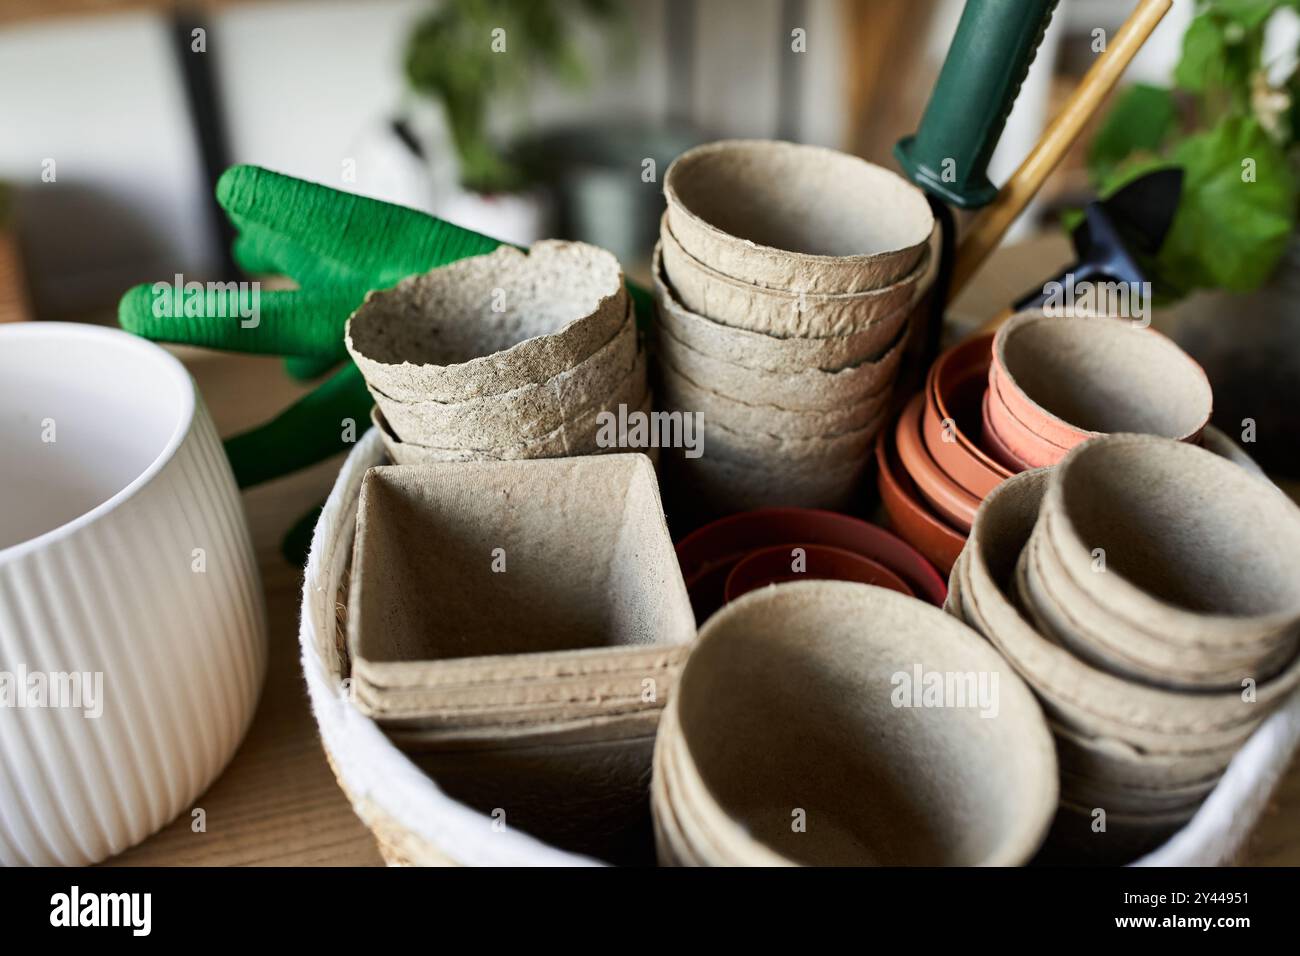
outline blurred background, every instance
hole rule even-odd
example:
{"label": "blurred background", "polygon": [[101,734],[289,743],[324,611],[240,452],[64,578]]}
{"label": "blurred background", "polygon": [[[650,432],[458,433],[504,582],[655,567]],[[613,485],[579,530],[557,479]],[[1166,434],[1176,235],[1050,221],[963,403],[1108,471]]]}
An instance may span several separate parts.
{"label": "blurred background", "polygon": [[[187,279],[230,279],[229,229],[212,200],[212,183],[227,164],[249,163],[420,208],[498,238],[522,242],[546,235],[582,239],[614,250],[632,276],[645,277],[661,204],[659,182],[669,160],[695,142],[722,137],[775,137],[836,147],[894,168],[892,144],[915,129],[962,10],[959,0],[198,0],[0,0],[0,317],[112,321],[118,296],[131,284],[184,274]],[[1243,113],[1254,115],[1274,143],[1296,155],[1298,22],[1294,0],[1178,0],[1127,73],[1123,84],[1162,87],[1100,117],[1010,234],[1001,262],[954,305],[955,318],[981,321],[1057,271],[1072,257],[1058,216],[1094,195],[1112,158],[1092,145],[1097,126],[1110,120],[1118,157],[1140,158],[1158,148],[1177,159],[1180,137]],[[1231,257],[1221,259],[1218,226],[1231,209],[1174,224],[1194,255],[1199,295],[1158,317],[1180,340],[1211,372],[1230,432],[1245,410],[1295,399],[1300,372],[1300,244],[1279,259],[1297,218],[1293,194],[1280,221],[1258,209],[1258,248],[1243,231]],[[1061,0],[991,165],[998,183],[1013,171],[1133,4],[1124,0]],[[1292,316],[1224,327],[1217,315],[1256,316],[1262,310]],[[1159,143],[1143,141],[1152,129],[1171,130],[1170,117],[1192,120]],[[1300,412],[1288,424],[1300,448]],[[1214,297],[1265,294],[1245,302]],[[1198,197],[1213,203],[1212,181]]]}
{"label": "blurred background", "polygon": [[[498,237],[521,241],[549,234],[586,239],[612,248],[635,273],[648,257],[656,226],[658,189],[641,184],[642,160],[654,158],[658,174],[682,148],[717,137],[777,137],[843,148],[891,167],[893,141],[914,129],[960,14],[961,0],[321,0],[214,0],[184,4],[142,0],[0,0],[0,178],[11,185],[4,234],[4,306],[47,318],[79,317],[112,307],[126,286],[182,272],[196,279],[228,272],[223,222],[212,212],[211,183],[229,162],[253,163],[357,192],[412,205]],[[1089,47],[1093,29],[1115,30],[1131,6],[1121,0],[1063,0],[992,165],[995,182],[1013,170],[1094,55]],[[1129,76],[1167,77],[1191,10],[1188,2],[1166,19]],[[1081,161],[1064,170],[1019,234],[1086,185]],[[498,57],[481,39],[500,24],[509,56]],[[18,279],[27,289],[22,304],[15,303]]]}

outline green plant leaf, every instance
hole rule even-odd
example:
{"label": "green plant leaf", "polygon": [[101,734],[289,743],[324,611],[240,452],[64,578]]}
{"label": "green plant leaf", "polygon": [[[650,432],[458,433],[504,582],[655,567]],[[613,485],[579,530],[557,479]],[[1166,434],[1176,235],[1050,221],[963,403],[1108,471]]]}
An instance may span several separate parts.
{"label": "green plant leaf", "polygon": [[1206,132],[1189,137],[1173,151],[1173,160],[1184,169],[1183,198],[1158,259],[1161,278],[1181,294],[1198,287],[1215,287],[1242,293],[1258,287],[1272,274],[1296,225],[1297,179],[1285,156],[1253,118],[1230,117]]}
{"label": "green plant leaf", "polygon": [[[1261,74],[1265,31],[1274,13],[1286,7],[1300,12],[1300,0],[1197,0],[1173,77],[1178,100],[1154,88],[1135,88],[1119,99],[1089,150],[1089,170],[1101,196],[1108,196],[1134,178],[1168,163],[1184,170],[1183,192],[1173,224],[1156,260],[1147,264],[1159,297],[1168,299],[1205,286],[1247,292],[1270,277],[1296,229],[1300,171],[1287,160],[1300,132],[1300,69],[1285,82],[1292,101],[1270,136],[1255,114],[1260,108],[1256,81]],[[1194,130],[1183,139],[1179,127]]]}
{"label": "green plant leaf", "polygon": [[1088,165],[1094,182],[1099,183],[1109,179],[1116,169],[1134,153],[1156,153],[1176,126],[1177,108],[1171,90],[1145,84],[1137,84],[1127,89],[1117,100],[1091,143],[1088,153]]}
{"label": "green plant leaf", "polygon": [[1224,19],[1249,30],[1258,28],[1277,10],[1285,6],[1295,6],[1293,0],[1210,0],[1208,6],[1209,10],[1220,15]]}
{"label": "green plant leaf", "polygon": [[1184,36],[1181,57],[1174,71],[1174,81],[1179,88],[1194,93],[1204,93],[1214,77],[1220,77],[1225,73],[1226,53],[1226,42],[1215,17],[1210,12],[1203,12],[1192,20]]}
{"label": "green plant leaf", "polygon": [[1122,163],[1114,168],[1098,190],[1099,196],[1109,197],[1132,181],[1154,171],[1175,167],[1181,165],[1168,158],[1148,153],[1133,153]]}
{"label": "green plant leaf", "polygon": [[[546,76],[576,87],[590,82],[583,55],[575,40],[575,21],[585,16],[607,28],[620,19],[622,7],[613,0],[445,0],[418,22],[407,43],[404,62],[410,88],[443,104],[460,164],[460,179],[467,188],[490,192],[519,188],[523,179],[488,131],[487,113],[492,105],[506,98],[525,96],[534,82]],[[495,49],[499,31],[504,47]]]}
{"label": "green plant leaf", "polygon": [[1077,226],[1084,221],[1085,213],[1083,209],[1078,207],[1070,207],[1062,210],[1059,215],[1061,229],[1068,235],[1072,233]]}

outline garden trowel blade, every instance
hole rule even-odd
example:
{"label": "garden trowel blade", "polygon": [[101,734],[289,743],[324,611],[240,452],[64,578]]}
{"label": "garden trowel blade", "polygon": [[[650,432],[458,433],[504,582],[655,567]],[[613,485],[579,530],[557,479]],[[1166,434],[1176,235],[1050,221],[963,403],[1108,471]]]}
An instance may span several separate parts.
{"label": "garden trowel blade", "polygon": [[[1181,194],[1183,174],[1181,169],[1171,167],[1157,170],[1138,177],[1104,200],[1095,200],[1086,207],[1084,216],[1071,235],[1077,258],[1075,262],[1053,280],[1063,284],[1073,281],[1139,283],[1147,280],[1147,270],[1142,264],[1157,254],[1173,221]],[[1040,287],[1015,302],[1016,310],[1032,307],[1043,302],[1045,293]]]}

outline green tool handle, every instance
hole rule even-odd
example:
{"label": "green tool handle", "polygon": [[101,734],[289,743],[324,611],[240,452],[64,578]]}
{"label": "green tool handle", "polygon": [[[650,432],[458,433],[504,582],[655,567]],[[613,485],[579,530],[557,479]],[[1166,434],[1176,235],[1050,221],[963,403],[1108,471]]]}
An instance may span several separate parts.
{"label": "green tool handle", "polygon": [[895,156],[914,183],[952,205],[972,209],[988,204],[998,191],[987,177],[987,166],[1059,0],[968,0],[918,131],[895,145]]}

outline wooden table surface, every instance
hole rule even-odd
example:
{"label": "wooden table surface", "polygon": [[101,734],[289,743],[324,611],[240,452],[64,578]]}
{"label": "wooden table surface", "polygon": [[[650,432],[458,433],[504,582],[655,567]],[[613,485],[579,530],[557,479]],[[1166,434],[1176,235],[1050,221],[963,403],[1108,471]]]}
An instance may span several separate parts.
{"label": "wooden table surface", "polygon": [[[248,735],[223,775],[193,805],[206,811],[206,832],[192,833],[188,812],[141,845],[109,861],[111,865],[231,865],[360,866],[383,865],[370,835],[352,811],[327,766],[312,717],[298,658],[298,627],[301,573],[278,554],[281,536],[310,506],[325,499],[343,456],[304,472],[251,490],[243,495],[265,588],[269,631],[268,671],[259,707]],[[278,360],[176,348],[176,352],[188,365],[223,436],[266,420],[306,390],[286,377]],[[1051,273],[1040,262],[1066,262],[1067,248],[1058,240],[1003,249],[953,309],[958,316],[985,316],[1022,291],[1025,277]],[[1244,863],[1259,865],[1300,865],[1300,763],[1294,762],[1255,835]]]}

